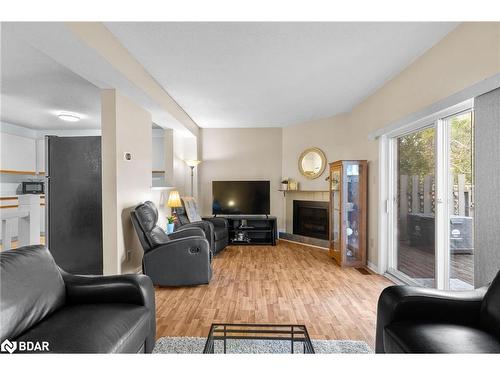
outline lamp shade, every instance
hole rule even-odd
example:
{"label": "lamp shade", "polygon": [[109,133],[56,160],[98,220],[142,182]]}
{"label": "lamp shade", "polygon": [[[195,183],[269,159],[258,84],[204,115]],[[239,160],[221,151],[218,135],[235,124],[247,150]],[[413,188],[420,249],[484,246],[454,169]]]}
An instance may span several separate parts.
{"label": "lamp shade", "polygon": [[186,164],[190,167],[195,167],[202,162],[199,160],[185,160]]}
{"label": "lamp shade", "polygon": [[167,202],[167,206],[171,208],[182,207],[182,204],[180,199],[179,192],[175,190],[174,190],[169,193],[168,201]]}

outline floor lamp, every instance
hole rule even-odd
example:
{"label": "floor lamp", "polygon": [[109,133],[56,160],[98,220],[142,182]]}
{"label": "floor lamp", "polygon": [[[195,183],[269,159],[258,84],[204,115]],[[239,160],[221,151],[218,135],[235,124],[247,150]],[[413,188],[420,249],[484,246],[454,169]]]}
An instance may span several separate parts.
{"label": "floor lamp", "polygon": [[190,167],[191,171],[191,195],[192,197],[194,193],[193,190],[194,172],[194,168],[202,162],[198,160],[185,160],[186,164]]}

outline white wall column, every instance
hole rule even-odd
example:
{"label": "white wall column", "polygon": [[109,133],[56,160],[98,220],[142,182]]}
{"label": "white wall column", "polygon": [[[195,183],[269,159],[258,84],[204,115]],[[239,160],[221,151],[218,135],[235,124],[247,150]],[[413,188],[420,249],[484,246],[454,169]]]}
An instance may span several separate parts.
{"label": "white wall column", "polygon": [[139,203],[151,199],[152,165],[152,121],[151,114],[127,98],[123,97],[114,88],[101,91],[102,152],[103,248],[103,273],[107,275],[134,272],[141,266],[142,250],[136,238],[130,218],[130,209]]}

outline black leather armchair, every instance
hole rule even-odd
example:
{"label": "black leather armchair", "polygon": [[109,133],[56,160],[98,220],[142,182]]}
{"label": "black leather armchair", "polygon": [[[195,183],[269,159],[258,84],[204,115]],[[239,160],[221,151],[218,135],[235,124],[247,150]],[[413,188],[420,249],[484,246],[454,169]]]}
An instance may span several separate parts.
{"label": "black leather armchair", "polygon": [[223,250],[229,244],[228,222],[225,218],[211,217],[202,218],[202,221],[190,222],[184,208],[180,207],[176,212],[178,221],[176,227],[180,229],[185,228],[194,227],[201,228],[204,232],[206,237],[210,244],[212,252],[216,254]]}
{"label": "black leather armchair", "polygon": [[471,291],[442,291],[430,289],[404,286],[392,286],[385,289],[379,298],[377,315],[376,348],[376,353],[500,353],[500,272],[489,287],[485,287]]}
{"label": "black leather armchair", "polygon": [[0,306],[1,313],[0,340],[42,342],[48,343],[48,353],[149,353],[154,349],[156,331],[154,289],[150,279],[143,275],[89,276],[78,276],[67,273],[58,268],[48,250],[43,245],[19,247],[18,249],[0,252],[1,301]]}
{"label": "black leather armchair", "polygon": [[155,205],[151,202],[146,202],[137,206],[131,213],[132,222],[144,251],[143,262],[143,272],[150,277],[154,285],[165,286],[176,286],[208,284],[212,276],[211,261],[212,256],[209,244],[202,229],[194,227],[189,227],[178,230],[168,235],[157,225],[158,213]]}

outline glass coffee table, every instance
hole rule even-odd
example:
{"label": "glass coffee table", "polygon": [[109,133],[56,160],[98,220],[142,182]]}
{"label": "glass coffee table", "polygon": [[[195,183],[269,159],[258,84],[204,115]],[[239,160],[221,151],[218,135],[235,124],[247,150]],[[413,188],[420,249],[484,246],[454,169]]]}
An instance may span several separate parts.
{"label": "glass coffee table", "polygon": [[314,354],[315,352],[306,327],[305,325],[282,324],[238,324],[216,323],[211,326],[203,352],[204,354],[233,353],[243,354],[250,353],[260,354],[269,353],[297,353]]}

